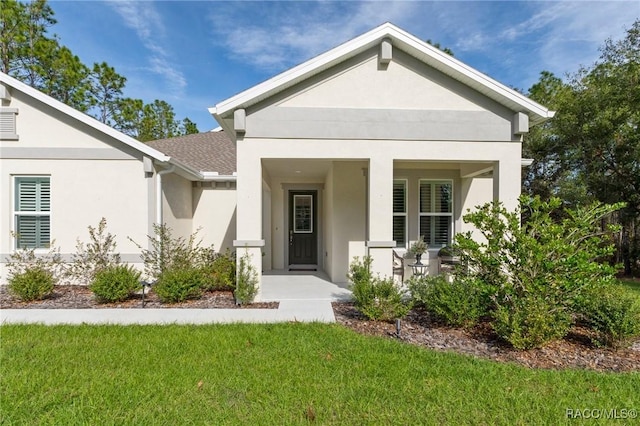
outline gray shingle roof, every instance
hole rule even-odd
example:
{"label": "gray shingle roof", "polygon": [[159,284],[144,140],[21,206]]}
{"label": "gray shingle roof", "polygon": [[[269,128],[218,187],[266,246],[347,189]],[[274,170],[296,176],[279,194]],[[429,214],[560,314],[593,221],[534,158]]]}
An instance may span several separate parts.
{"label": "gray shingle roof", "polygon": [[236,149],[235,145],[222,130],[218,132],[207,132],[147,142],[149,146],[167,155],[192,168],[202,172],[218,172],[219,175],[232,175],[236,170]]}

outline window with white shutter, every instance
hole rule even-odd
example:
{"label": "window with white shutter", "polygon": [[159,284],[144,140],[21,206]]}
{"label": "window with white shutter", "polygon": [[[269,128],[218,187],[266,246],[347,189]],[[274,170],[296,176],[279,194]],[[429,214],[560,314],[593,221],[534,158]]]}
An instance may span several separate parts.
{"label": "window with white shutter", "polygon": [[18,113],[18,108],[10,108],[0,107],[0,140],[18,140],[19,138],[17,134],[16,123],[16,116]]}
{"label": "window with white shutter", "polygon": [[407,180],[393,180],[393,239],[396,243],[396,247],[406,247],[407,239]]}
{"label": "window with white shutter", "polygon": [[451,244],[453,231],[453,186],[451,181],[440,181],[420,180],[419,191],[419,223],[420,235],[423,235],[426,243],[431,247],[442,247]]}
{"label": "window with white shutter", "polygon": [[50,206],[51,202],[50,181],[50,177],[36,176],[21,176],[15,178],[15,202],[14,209],[16,240],[16,248],[48,248],[51,241],[50,234]]}

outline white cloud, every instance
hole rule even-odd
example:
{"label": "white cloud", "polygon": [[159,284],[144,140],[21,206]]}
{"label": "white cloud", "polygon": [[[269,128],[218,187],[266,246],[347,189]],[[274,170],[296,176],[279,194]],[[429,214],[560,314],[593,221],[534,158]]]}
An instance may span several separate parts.
{"label": "white cloud", "polygon": [[215,37],[239,60],[264,69],[281,69],[304,61],[354,37],[386,21],[403,21],[412,16],[412,10],[419,4],[411,2],[366,2],[362,3],[304,2],[276,4],[270,3],[258,5],[252,2],[250,11],[245,4],[231,3],[225,11],[218,2],[211,16]]}
{"label": "white cloud", "polygon": [[162,17],[158,12],[153,2],[129,0],[131,1],[109,1],[110,6],[120,15],[126,25],[135,31],[145,48],[149,51],[148,64],[144,69],[162,77],[166,83],[167,87],[171,88],[174,96],[181,96],[187,85],[186,79],[180,70],[169,59],[171,55],[157,42],[165,37],[167,29],[165,27]]}

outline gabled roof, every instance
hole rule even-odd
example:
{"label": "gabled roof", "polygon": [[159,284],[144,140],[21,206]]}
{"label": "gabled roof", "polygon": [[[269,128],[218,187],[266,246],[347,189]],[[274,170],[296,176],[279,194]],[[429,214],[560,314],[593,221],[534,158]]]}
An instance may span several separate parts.
{"label": "gabled roof", "polygon": [[[504,85],[390,23],[386,23],[337,47],[217,104],[208,110],[223,127],[228,126],[224,119],[230,117],[234,110],[249,107],[367,50],[380,44],[383,39],[389,39],[394,48],[398,48],[428,65],[472,88],[515,112],[521,112],[528,115],[532,124],[537,124],[553,117],[554,112],[512,89]],[[230,132],[234,129],[224,129]]]}
{"label": "gabled roof", "polygon": [[207,132],[148,142],[150,146],[170,156],[184,165],[203,174],[210,173],[216,173],[221,176],[232,176],[236,171],[236,148],[234,144],[223,131],[211,131]]}
{"label": "gabled roof", "polygon": [[51,97],[4,73],[0,72],[0,82],[33,98],[88,126],[93,128],[104,134],[109,136],[160,162],[170,162],[170,157],[144,143],[140,142],[133,138],[120,132],[101,122]]}

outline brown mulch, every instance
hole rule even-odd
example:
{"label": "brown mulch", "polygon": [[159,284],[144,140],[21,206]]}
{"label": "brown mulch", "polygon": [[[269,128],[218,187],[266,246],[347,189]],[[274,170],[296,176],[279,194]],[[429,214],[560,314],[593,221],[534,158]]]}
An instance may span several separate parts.
{"label": "brown mulch", "polygon": [[[334,302],[333,308],[337,322],[359,333],[396,339],[412,344],[437,350],[453,352],[504,362],[512,362],[532,368],[555,369],[572,368],[615,372],[640,371],[640,338],[631,347],[616,350],[594,347],[589,340],[590,330],[575,326],[565,339],[549,344],[543,348],[524,351],[515,350],[500,340],[485,322],[470,330],[462,330],[443,326],[431,319],[427,313],[415,308],[401,321],[400,336],[396,335],[396,324],[368,320],[358,312],[351,302]],[[44,300],[26,303],[18,301],[8,293],[6,286],[0,286],[0,309],[85,309],[118,308],[131,309],[142,308],[142,294],[137,294],[126,302],[102,304],[97,302],[87,286],[56,286],[52,295]],[[202,298],[175,304],[163,304],[152,290],[145,298],[144,308],[193,308],[197,309],[278,308],[278,302],[263,302],[238,307],[231,291],[217,291],[205,293]]]}
{"label": "brown mulch", "polygon": [[640,338],[631,347],[616,350],[594,347],[590,342],[589,335],[590,331],[581,327],[574,327],[565,339],[551,343],[543,348],[524,351],[514,349],[499,339],[487,324],[483,323],[468,331],[442,326],[431,319],[427,313],[417,309],[412,310],[401,322],[400,336],[396,336],[396,324],[368,320],[358,312],[352,303],[336,302],[333,307],[337,322],[359,333],[396,339],[412,344],[437,350],[453,352],[504,362],[512,362],[532,368],[553,369],[566,369],[570,368],[617,372],[640,371]]}
{"label": "brown mulch", "polygon": [[266,302],[243,305],[236,305],[232,291],[217,291],[205,292],[201,298],[173,304],[162,303],[157,295],[152,291],[144,296],[144,307],[143,305],[142,294],[136,294],[127,301],[116,303],[98,303],[88,287],[75,285],[61,285],[55,287],[53,293],[44,300],[29,302],[21,302],[11,295],[7,290],[6,286],[0,286],[0,309],[81,309],[122,308],[128,309],[145,308],[182,308],[205,309],[240,309],[245,308],[278,309],[279,302]]}

